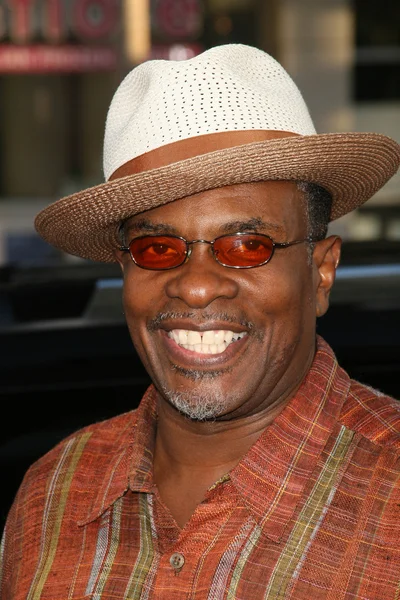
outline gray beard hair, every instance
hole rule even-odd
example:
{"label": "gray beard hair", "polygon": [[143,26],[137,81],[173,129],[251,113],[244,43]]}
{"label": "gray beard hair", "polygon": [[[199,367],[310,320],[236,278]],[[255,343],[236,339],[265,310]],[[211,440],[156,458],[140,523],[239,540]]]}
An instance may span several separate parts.
{"label": "gray beard hair", "polygon": [[[173,391],[164,387],[162,391],[164,396],[181,414],[194,421],[212,421],[225,412],[228,403],[226,396],[218,388],[211,385],[209,389],[203,390],[199,389],[190,391]],[[173,364],[173,369],[177,371],[183,376],[187,378],[200,383],[205,381],[215,379],[227,370],[207,372],[185,369]],[[230,403],[232,402],[232,398],[230,398]]]}
{"label": "gray beard hair", "polygon": [[209,392],[197,393],[196,390],[189,392],[176,392],[169,390],[163,390],[165,396],[172,406],[174,406],[181,414],[194,421],[210,421],[214,420],[224,412],[227,406],[226,396],[217,390],[210,390]]}

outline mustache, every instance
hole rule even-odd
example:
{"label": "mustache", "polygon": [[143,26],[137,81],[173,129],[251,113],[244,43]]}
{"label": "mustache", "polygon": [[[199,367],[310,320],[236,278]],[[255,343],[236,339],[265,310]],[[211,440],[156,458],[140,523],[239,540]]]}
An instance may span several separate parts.
{"label": "mustache", "polygon": [[226,312],[189,312],[191,311],[183,312],[169,311],[167,312],[161,312],[147,322],[147,330],[150,332],[154,332],[158,330],[165,321],[174,320],[174,319],[191,320],[199,325],[204,322],[220,321],[230,324],[230,323],[243,326],[247,330],[250,335],[254,335],[258,339],[262,340],[264,336],[264,332],[257,330],[254,323],[248,320],[243,316],[233,315]]}

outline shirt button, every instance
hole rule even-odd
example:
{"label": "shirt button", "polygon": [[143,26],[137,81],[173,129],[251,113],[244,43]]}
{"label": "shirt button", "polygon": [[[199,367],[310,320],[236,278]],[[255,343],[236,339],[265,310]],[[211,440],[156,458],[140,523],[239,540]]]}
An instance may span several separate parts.
{"label": "shirt button", "polygon": [[170,559],[170,563],[172,567],[176,570],[181,570],[185,562],[185,560],[184,556],[180,553],[175,553],[171,555]]}

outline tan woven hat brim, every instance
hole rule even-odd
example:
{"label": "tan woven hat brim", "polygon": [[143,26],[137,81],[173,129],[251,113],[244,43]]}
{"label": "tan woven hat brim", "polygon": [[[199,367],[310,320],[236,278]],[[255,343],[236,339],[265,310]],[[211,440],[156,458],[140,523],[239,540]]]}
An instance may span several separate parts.
{"label": "tan woven hat brim", "polygon": [[68,253],[101,262],[115,262],[114,252],[119,246],[118,228],[121,222],[133,215],[206,190],[235,184],[268,180],[283,180],[306,181],[319,184],[333,195],[332,221],[361,205],[374,195],[396,172],[400,163],[400,145],[392,139],[380,134],[368,133],[348,133],[289,137],[246,144],[200,155],[155,169],[131,175],[90,188],[57,201],[39,213],[35,221],[36,230],[50,244]]}

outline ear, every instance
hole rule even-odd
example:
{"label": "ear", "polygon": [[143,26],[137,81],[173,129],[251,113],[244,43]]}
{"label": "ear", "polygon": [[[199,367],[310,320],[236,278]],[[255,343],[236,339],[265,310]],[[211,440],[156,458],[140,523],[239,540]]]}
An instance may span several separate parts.
{"label": "ear", "polygon": [[329,306],[329,298],[331,290],[335,280],[336,270],[339,264],[340,258],[342,241],[340,237],[336,236],[331,236],[315,243],[313,255],[314,271],[315,294],[316,302],[316,316],[319,317],[325,314]]}

